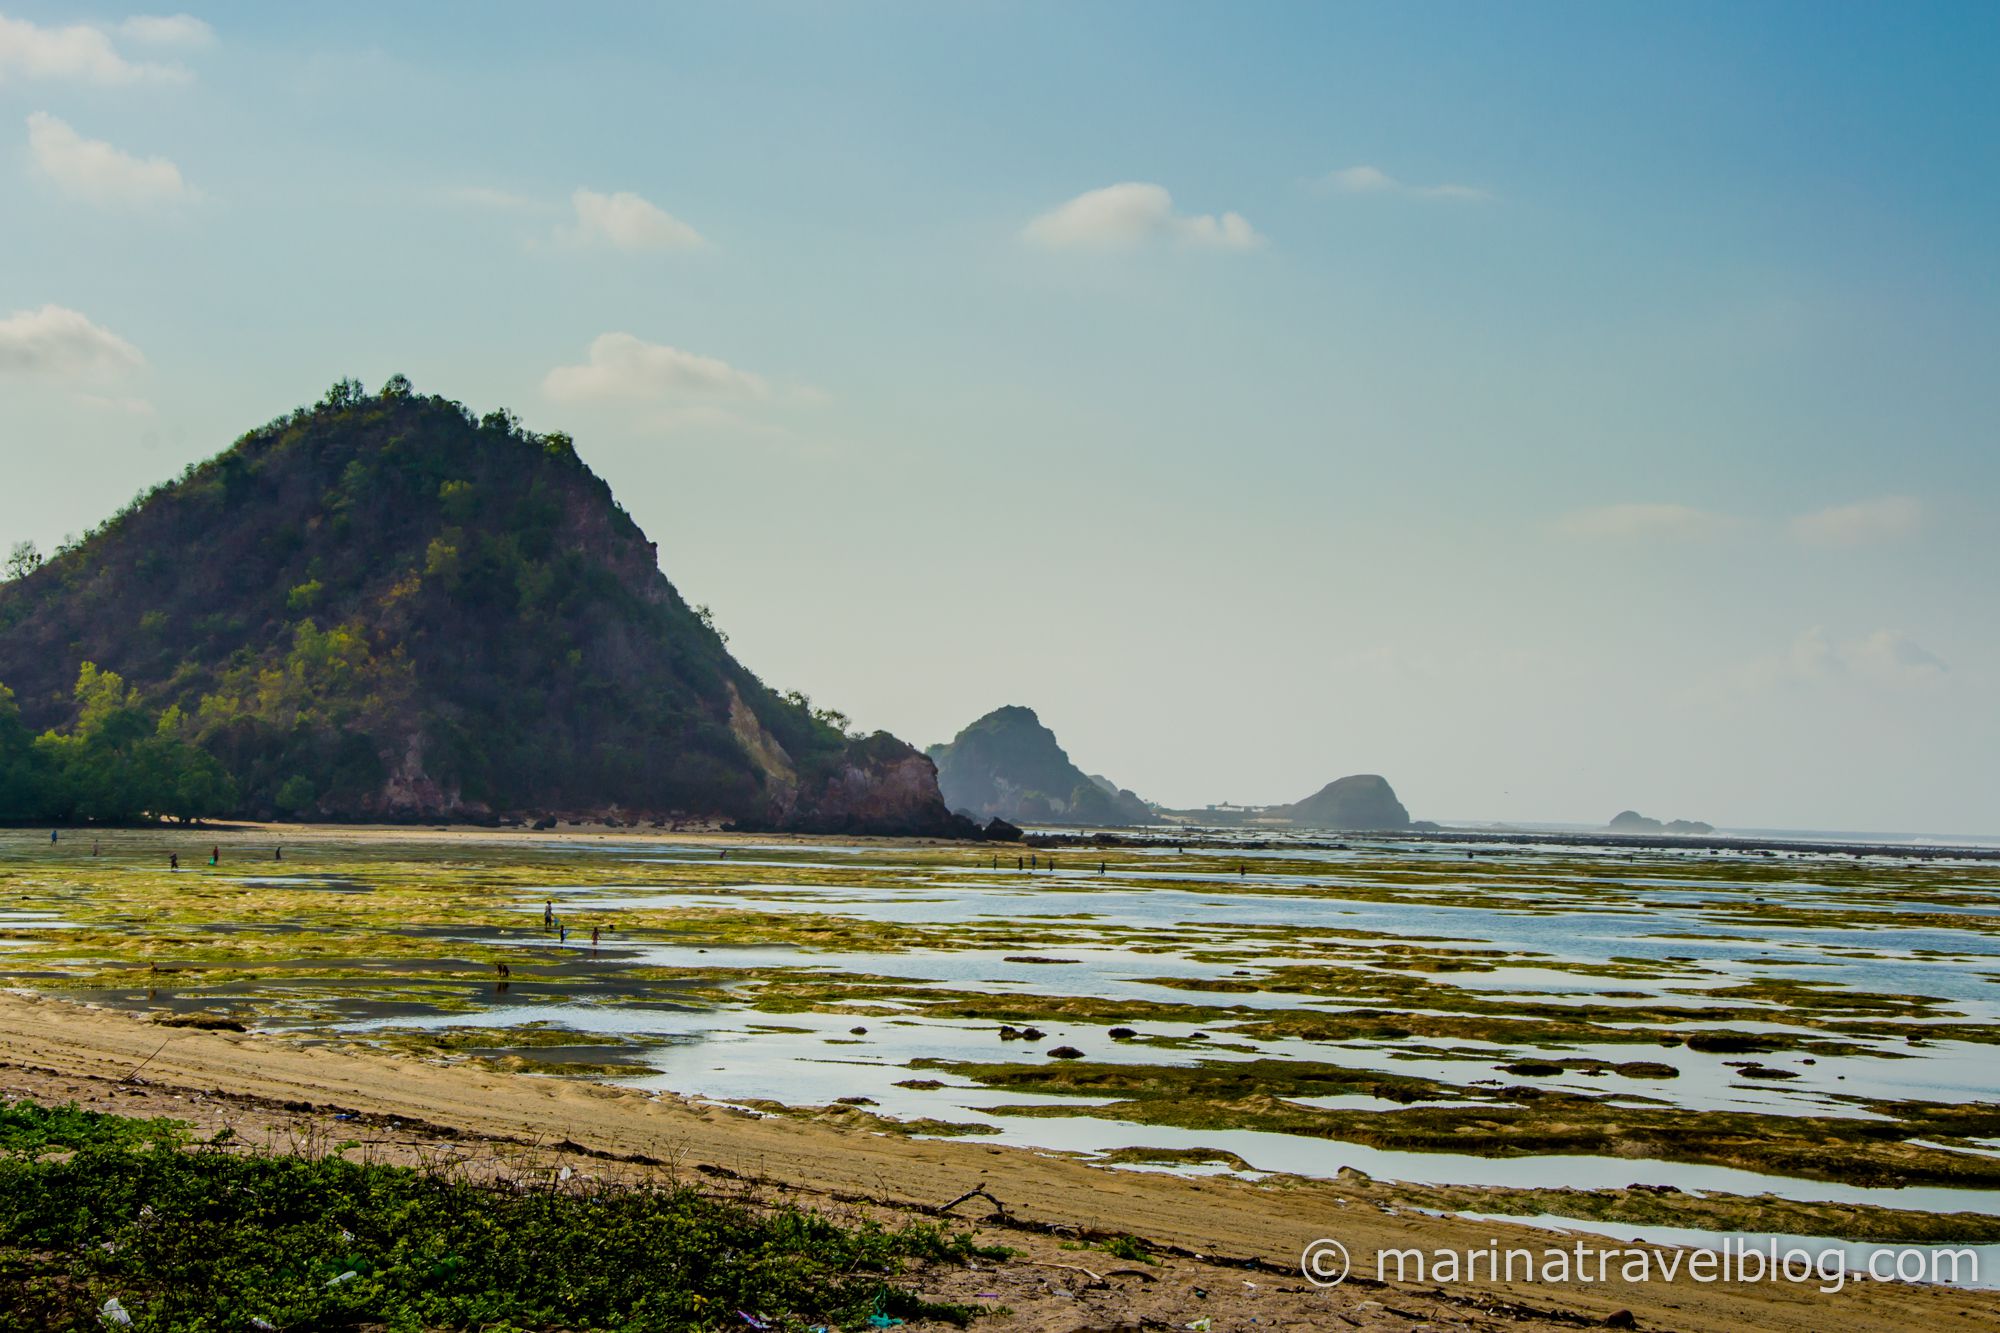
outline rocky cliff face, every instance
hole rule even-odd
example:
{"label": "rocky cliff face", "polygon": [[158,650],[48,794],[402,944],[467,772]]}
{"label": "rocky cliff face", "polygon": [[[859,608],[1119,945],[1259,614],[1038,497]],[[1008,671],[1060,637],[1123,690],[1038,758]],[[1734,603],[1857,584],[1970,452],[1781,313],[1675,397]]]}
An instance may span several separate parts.
{"label": "rocky cliff face", "polygon": [[792,800],[765,824],[750,820],[741,827],[768,827],[820,834],[859,834],[978,838],[981,830],[969,820],[950,811],[940,793],[937,771],[931,759],[889,734],[880,732],[850,741],[833,762],[825,765],[813,784],[796,792]]}
{"label": "rocky cliff face", "polygon": [[375,395],[343,382],[322,401],[245,435],[232,448],[150,492],[28,576],[0,586],[0,681],[15,688],[23,718],[35,728],[68,725],[78,708],[70,688],[85,660],[119,673],[151,709],[178,708],[183,733],[217,756],[237,782],[242,816],[338,819],[482,819],[515,816],[718,817],[767,825],[956,834],[927,760],[887,736],[852,742],[795,697],[781,697],[734,659],[704,613],[688,606],[658,566],[656,549],[563,436],[527,433],[504,411],[477,417],[455,402],[416,395],[399,379]]}

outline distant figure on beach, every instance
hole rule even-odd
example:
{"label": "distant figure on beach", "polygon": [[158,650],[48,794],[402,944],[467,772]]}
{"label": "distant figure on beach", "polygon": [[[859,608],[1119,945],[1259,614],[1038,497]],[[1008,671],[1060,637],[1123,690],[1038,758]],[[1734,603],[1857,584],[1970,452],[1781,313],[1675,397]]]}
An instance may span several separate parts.
{"label": "distant figure on beach", "polygon": [[1099,870],[1100,875],[1106,874],[1106,863],[1101,861],[1100,863]]}
{"label": "distant figure on beach", "polygon": [[170,853],[170,870],[174,871],[178,871],[178,857],[177,853]]}
{"label": "distant figure on beach", "polygon": [[719,852],[718,859],[721,860],[726,860],[727,856],[727,849],[725,848]]}
{"label": "distant figure on beach", "polygon": [[59,838],[59,830],[51,829],[51,844],[58,842]]}
{"label": "distant figure on beach", "polygon": [[219,845],[212,846],[210,864],[213,866],[219,865]]}
{"label": "distant figure on beach", "polygon": [[495,966],[498,976],[504,979],[511,976],[510,968],[506,962],[496,962]]}
{"label": "distant figure on beach", "polygon": [[566,925],[558,924],[559,940],[560,943],[566,943],[567,935],[567,929]]}
{"label": "distant figure on beach", "polygon": [[553,909],[553,900],[549,900],[545,905],[544,924],[545,929],[553,929],[555,925],[555,915]]}
{"label": "distant figure on beach", "polygon": [[97,840],[93,840],[93,845],[92,854],[94,857],[100,855],[100,845]]}
{"label": "distant figure on beach", "polygon": [[274,847],[274,860],[281,861],[282,859],[282,846]]}
{"label": "distant figure on beach", "polygon": [[1239,864],[1238,871],[1239,877],[1243,876],[1245,872],[1245,869],[1243,865]]}
{"label": "distant figure on beach", "polygon": [[599,942],[599,928],[594,926],[592,930],[591,941],[592,948],[597,949]]}

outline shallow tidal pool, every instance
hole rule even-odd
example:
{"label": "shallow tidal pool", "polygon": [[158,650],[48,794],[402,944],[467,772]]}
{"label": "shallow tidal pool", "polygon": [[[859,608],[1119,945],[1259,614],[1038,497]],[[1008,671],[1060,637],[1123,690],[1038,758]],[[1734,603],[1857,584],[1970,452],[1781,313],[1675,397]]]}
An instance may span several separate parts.
{"label": "shallow tidal pool", "polygon": [[603,1079],[885,1132],[974,1136],[1138,1168],[1403,1181],[1403,1194],[1460,1209],[1700,1229],[1944,1241],[2000,1238],[2000,864],[1968,860],[1371,840],[1249,848],[1147,845],[1023,852],[950,845],[653,836],[260,830],[0,834],[0,966],[6,981],[119,1008],[223,1017],[296,1040],[359,1043],[542,1075]]}

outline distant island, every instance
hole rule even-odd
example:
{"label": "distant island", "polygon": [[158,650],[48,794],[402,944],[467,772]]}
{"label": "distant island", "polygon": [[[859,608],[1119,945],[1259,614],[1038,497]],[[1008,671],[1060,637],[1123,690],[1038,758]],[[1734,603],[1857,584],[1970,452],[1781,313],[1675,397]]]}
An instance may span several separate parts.
{"label": "distant island", "polygon": [[1713,826],[1705,822],[1680,819],[1664,822],[1628,809],[1616,814],[1607,826],[1608,831],[1631,834],[1660,833],[1690,835],[1706,835],[1714,832]]}
{"label": "distant island", "polygon": [[1417,827],[1385,778],[1371,773],[1338,778],[1308,797],[1294,803],[1260,807],[1223,805],[1160,812],[1181,822],[1210,825],[1306,828],[1333,831],[1405,831]]}
{"label": "distant island", "polygon": [[26,542],[15,546],[0,599],[0,791],[0,821],[236,817],[336,820],[609,821],[725,820],[744,828],[969,837],[977,831],[948,812],[931,761],[890,734],[849,735],[844,715],[771,688],[733,658],[705,608],[689,606],[659,568],[657,550],[563,435],[528,432],[505,410],[480,415],[447,398],[420,395],[399,375],[374,394],[344,379],[317,402],[252,431],[44,559]]}
{"label": "distant island", "polygon": [[1119,788],[1111,779],[1082,772],[1031,708],[1006,705],[984,715],[960,731],[952,741],[931,746],[926,753],[936,765],[942,795],[950,810],[981,822],[996,818],[1012,823],[1059,823],[1095,827],[1136,826],[1160,822],[1152,808],[1132,791]]}

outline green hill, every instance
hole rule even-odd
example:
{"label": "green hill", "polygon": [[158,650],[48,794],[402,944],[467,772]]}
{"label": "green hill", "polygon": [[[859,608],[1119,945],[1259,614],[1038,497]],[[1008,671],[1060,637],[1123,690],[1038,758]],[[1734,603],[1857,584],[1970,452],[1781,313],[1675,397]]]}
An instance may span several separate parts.
{"label": "green hill", "polygon": [[937,765],[940,786],[950,809],[984,820],[996,817],[1010,822],[1061,823],[1095,826],[1124,826],[1157,822],[1152,810],[1135,793],[1081,772],[1032,710],[1016,705],[994,710],[966,727],[949,743],[931,746],[927,752]]}
{"label": "green hill", "polygon": [[[228,780],[197,813],[354,819],[719,816],[749,826],[824,831],[967,833],[944,809],[930,761],[893,737],[847,738],[843,718],[774,692],[733,659],[703,610],[688,606],[658,567],[656,549],[561,434],[528,433],[505,411],[478,417],[456,402],[414,394],[399,376],[374,396],[343,380],[319,403],[249,433],[223,453],[157,488],[43,564],[24,552],[0,592],[0,679],[14,690],[17,720],[0,704],[0,804],[37,762],[68,772],[63,756],[151,739],[213,756]],[[0,818],[131,816],[43,782],[43,809],[0,809]],[[22,734],[64,728],[23,752]],[[119,733],[107,740],[103,720],[116,711]],[[177,813],[152,798],[145,813]],[[78,680],[91,663],[91,695]]]}

